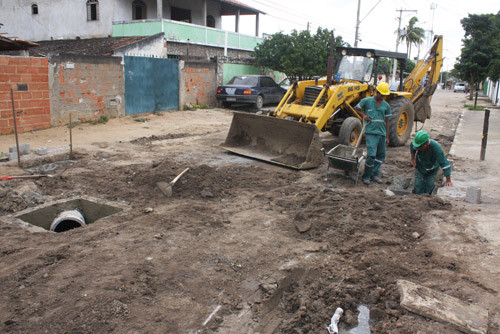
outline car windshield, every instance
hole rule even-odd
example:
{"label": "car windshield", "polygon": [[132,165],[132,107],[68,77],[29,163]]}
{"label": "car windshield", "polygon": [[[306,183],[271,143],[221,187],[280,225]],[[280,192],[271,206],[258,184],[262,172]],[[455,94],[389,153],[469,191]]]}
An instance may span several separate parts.
{"label": "car windshield", "polygon": [[373,67],[373,59],[365,57],[357,56],[343,56],[339,68],[338,72],[342,79],[347,79],[359,81],[370,81]]}
{"label": "car windshield", "polygon": [[251,87],[259,85],[258,84],[258,79],[257,77],[249,76],[234,76],[228,83],[228,85],[232,85],[247,86]]}
{"label": "car windshield", "polygon": [[463,83],[457,83],[456,86],[465,86],[465,84]]}

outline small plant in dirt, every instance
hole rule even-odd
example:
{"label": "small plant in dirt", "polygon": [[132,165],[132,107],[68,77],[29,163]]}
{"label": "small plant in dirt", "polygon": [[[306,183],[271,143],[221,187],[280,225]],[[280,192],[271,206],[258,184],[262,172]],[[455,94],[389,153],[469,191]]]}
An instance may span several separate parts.
{"label": "small plant in dirt", "polygon": [[[474,110],[474,105],[470,104],[464,104],[464,107],[468,108],[468,110]],[[476,105],[476,109],[475,110],[482,111],[486,108],[484,106],[480,106]]]}
{"label": "small plant in dirt", "polygon": [[109,121],[109,117],[105,115],[101,115],[97,121],[95,122],[97,123],[104,124],[108,122]]}
{"label": "small plant in dirt", "polygon": [[[97,120],[90,120],[80,121],[80,123],[86,123],[94,125],[99,124],[104,124],[108,122],[109,121],[109,117],[105,115],[101,115]],[[75,124],[75,125],[76,126],[78,123]]]}
{"label": "small plant in dirt", "polygon": [[194,111],[198,108],[196,108],[192,105],[188,103],[188,104],[185,105],[183,109],[185,111]]}
{"label": "small plant in dirt", "polygon": [[150,120],[147,118],[134,118],[133,120],[136,122],[146,122]]}
{"label": "small plant in dirt", "polygon": [[211,107],[209,105],[205,104],[201,104],[200,107],[200,109],[208,109]]}

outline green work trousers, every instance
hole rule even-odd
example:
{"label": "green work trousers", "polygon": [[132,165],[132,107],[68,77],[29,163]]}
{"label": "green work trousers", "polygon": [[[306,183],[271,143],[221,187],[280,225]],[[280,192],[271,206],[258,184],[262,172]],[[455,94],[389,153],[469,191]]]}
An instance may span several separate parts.
{"label": "green work trousers", "polygon": [[365,169],[364,173],[362,177],[364,179],[370,180],[372,177],[379,176],[381,166],[386,156],[386,137],[382,135],[366,134],[367,158],[365,162]]}
{"label": "green work trousers", "polygon": [[428,174],[423,175],[425,174],[421,173],[418,169],[415,169],[415,180],[414,193],[417,194],[432,194],[438,174],[439,169],[437,167],[435,170]]}

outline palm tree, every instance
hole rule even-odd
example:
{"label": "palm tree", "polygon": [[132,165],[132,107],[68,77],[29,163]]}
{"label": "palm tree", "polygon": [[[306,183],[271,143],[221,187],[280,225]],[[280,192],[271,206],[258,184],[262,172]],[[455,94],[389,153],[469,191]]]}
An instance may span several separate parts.
{"label": "palm tree", "polygon": [[399,41],[406,43],[407,47],[407,57],[410,57],[411,51],[411,45],[418,45],[422,44],[425,36],[425,31],[422,27],[417,27],[416,24],[418,21],[418,17],[412,17],[409,22],[407,27],[404,28],[399,37]]}

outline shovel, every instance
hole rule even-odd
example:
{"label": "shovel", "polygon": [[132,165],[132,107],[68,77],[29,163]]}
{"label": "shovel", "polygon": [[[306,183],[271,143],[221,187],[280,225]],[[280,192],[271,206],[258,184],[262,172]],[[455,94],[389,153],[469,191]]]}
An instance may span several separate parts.
{"label": "shovel", "polygon": [[356,150],[359,146],[365,131],[365,126],[366,128],[365,122],[363,121],[361,133],[360,134],[355,145],[355,148],[352,153],[352,157],[354,157]]}
{"label": "shovel", "polygon": [[175,184],[180,178],[181,176],[189,170],[189,168],[186,168],[169,183],[165,182],[157,182],[157,185],[161,192],[167,197],[171,197],[172,195],[172,189]]}
{"label": "shovel", "polygon": [[4,176],[0,177],[0,180],[4,180],[21,179],[35,179],[43,177],[53,178],[61,176],[62,174],[66,169],[66,168],[60,172],[56,174],[53,175],[49,174],[40,174],[26,175],[8,176]]}

